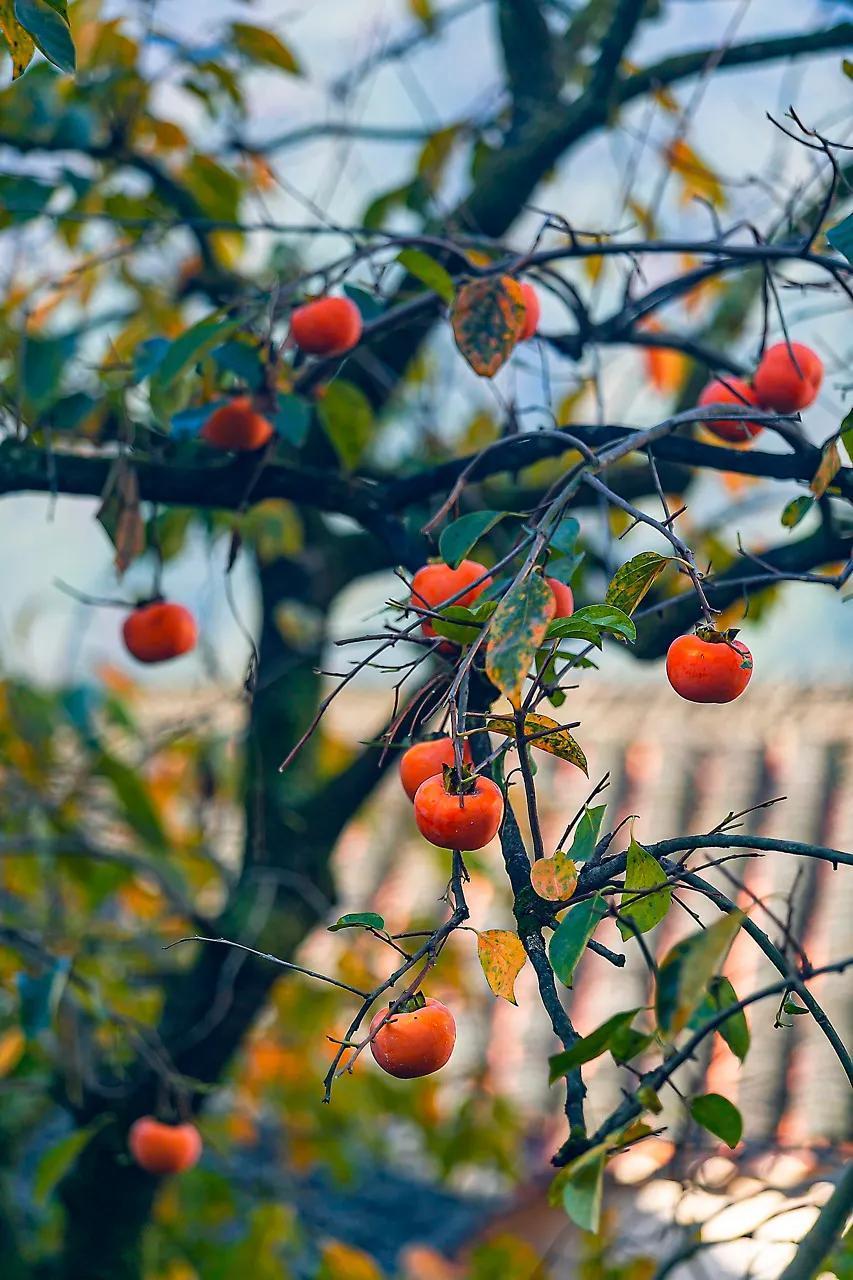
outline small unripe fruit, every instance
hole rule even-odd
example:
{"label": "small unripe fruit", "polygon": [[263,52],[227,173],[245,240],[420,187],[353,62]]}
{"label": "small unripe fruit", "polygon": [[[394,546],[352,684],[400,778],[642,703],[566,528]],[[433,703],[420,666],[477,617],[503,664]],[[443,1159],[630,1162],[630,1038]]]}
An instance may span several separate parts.
{"label": "small unripe fruit", "polygon": [[355,303],[346,298],[324,297],[294,309],[291,319],[291,333],[294,341],[304,353],[322,356],[330,356],[343,354],[356,346],[362,335],[363,325],[361,313]]}
{"label": "small unripe fruit", "polygon": [[249,397],[242,395],[215,410],[208,419],[201,431],[201,438],[216,448],[236,452],[254,451],[267,444],[274,434],[274,429],[269,420],[255,410]]}

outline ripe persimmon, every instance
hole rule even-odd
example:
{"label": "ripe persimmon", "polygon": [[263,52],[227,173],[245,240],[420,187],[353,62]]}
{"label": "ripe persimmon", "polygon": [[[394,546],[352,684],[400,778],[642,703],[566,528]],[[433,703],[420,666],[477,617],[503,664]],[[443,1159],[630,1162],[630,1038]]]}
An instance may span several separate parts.
{"label": "ripe persimmon", "polygon": [[545,577],[545,581],[552,591],[555,599],[555,610],[552,616],[556,618],[569,618],[574,612],[574,599],[571,587],[555,578]]}
{"label": "ripe persimmon", "polygon": [[503,797],[500,789],[490,778],[478,777],[472,782],[462,784],[458,794],[448,789],[443,774],[437,774],[424,781],[414,796],[414,814],[416,823],[422,835],[432,843],[440,847],[464,851],[476,850],[485,846],[496,834],[503,818]]}
{"label": "ripe persimmon", "polygon": [[[480,596],[490,583],[486,567],[477,561],[465,559],[455,570],[441,562],[433,562],[424,566],[415,573],[412,582],[411,603],[422,608],[438,609],[469,584],[474,584],[452,603],[468,607]],[[424,618],[420,627],[425,635],[432,638],[436,633],[429,618]]]}
{"label": "ripe persimmon", "polygon": [[155,601],[138,606],[130,613],[123,624],[122,633],[125,645],[130,654],[139,661],[147,664],[164,662],[191,651],[196,645],[198,632],[196,622],[192,613],[182,605],[166,601]]}
{"label": "ripe persimmon", "polygon": [[340,355],[355,347],[361,338],[363,327],[362,316],[356,304],[348,298],[324,297],[295,308],[291,318],[291,334],[298,347],[306,353],[321,356]]}
{"label": "ripe persimmon", "polygon": [[781,342],[766,350],[755,375],[754,384],[758,399],[763,407],[781,414],[790,414],[809,406],[817,397],[823,378],[823,364],[818,355],[805,344]]}
{"label": "ripe persimmon", "polygon": [[[446,1006],[436,999],[416,996],[397,1009],[384,1025],[380,1026],[370,1044],[372,1055],[382,1069],[396,1078],[411,1079],[431,1074],[443,1067],[451,1056],[456,1040],[456,1025],[452,1014]],[[389,1005],[377,1013],[370,1024],[371,1034],[388,1012]]]}
{"label": "ripe persimmon", "polygon": [[[725,382],[715,379],[708,383],[699,396],[698,405],[714,404],[731,405],[739,407],[758,406],[758,401],[755,390],[743,379],[733,376],[726,378]],[[740,443],[749,441],[762,432],[763,426],[755,422],[718,419],[709,419],[702,422],[706,429],[718,438],[727,442]]]}
{"label": "ripe persimmon", "polygon": [[198,1130],[191,1122],[174,1125],[163,1123],[149,1115],[137,1119],[130,1128],[128,1135],[128,1147],[136,1163],[150,1174],[161,1175],[177,1173],[193,1167],[197,1162],[202,1152],[202,1139]]}
{"label": "ripe persimmon", "polygon": [[525,282],[521,282],[520,286],[524,298],[525,310],[524,326],[519,337],[518,341],[526,341],[532,338],[537,331],[541,314],[541,309],[538,296],[533,286]]}
{"label": "ripe persimmon", "polygon": [[744,692],[751,678],[753,667],[752,655],[747,647],[733,636],[737,633],[716,631],[712,628],[701,628],[697,633],[678,637],[670,644],[666,661],[667,676],[672,687],[683,699],[699,703],[729,703]]}
{"label": "ripe persimmon", "polygon": [[[455,759],[453,744],[451,737],[442,737],[416,743],[406,750],[400,761],[400,776],[403,787],[410,800],[414,800],[415,795],[419,787],[426,779],[442,773],[444,766],[453,767]],[[463,761],[470,764],[472,758],[469,744],[466,739],[463,743]]]}
{"label": "ripe persimmon", "polygon": [[254,451],[267,444],[274,434],[274,426],[254,408],[250,396],[239,396],[214,411],[203,426],[200,436],[215,448],[236,452]]}

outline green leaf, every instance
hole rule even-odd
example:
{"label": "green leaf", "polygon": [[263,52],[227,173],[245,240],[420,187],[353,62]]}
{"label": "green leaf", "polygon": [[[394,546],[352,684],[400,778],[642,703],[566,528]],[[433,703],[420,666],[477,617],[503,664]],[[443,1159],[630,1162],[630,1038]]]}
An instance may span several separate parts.
{"label": "green leaf", "polygon": [[626,1029],[643,1006],[616,1013],[588,1035],[580,1039],[568,1050],[549,1058],[549,1084],[566,1075],[569,1071],[594,1059],[607,1050],[616,1033]]}
{"label": "green leaf", "polygon": [[264,373],[259,348],[248,342],[235,339],[226,342],[212,351],[212,358],[219,369],[233,374],[243,382],[250,390],[257,390],[263,385]]}
{"label": "green leaf", "polygon": [[[579,522],[572,516],[562,518],[548,541],[548,546],[560,555],[573,556],[576,540],[580,531]],[[551,572],[550,564],[547,572]]]}
{"label": "green leaf", "polygon": [[364,289],[350,284],[344,284],[343,290],[347,297],[356,304],[365,323],[368,323],[378,318],[386,309],[384,302]]}
{"label": "green leaf", "polygon": [[784,527],[791,529],[795,527],[802,521],[812,508],[815,502],[815,497],[811,495],[802,495],[793,499],[786,504],[781,516],[781,522]]}
{"label": "green leaf", "polygon": [[253,63],[272,66],[293,75],[301,75],[301,68],[295,56],[288,46],[283,43],[279,37],[266,28],[233,21],[231,25],[231,39],[235,48]]}
{"label": "green leaf", "polygon": [[659,967],[656,994],[656,1014],[660,1031],[670,1039],[684,1028],[693,1013],[704,997],[709,984],[722,964],[744,919],[743,912],[733,911],[707,928],[691,935],[678,943],[670,950]]}
{"label": "green leaf", "polygon": [[354,468],[362,458],[374,434],[374,415],[369,401],[359,387],[342,379],[336,379],[327,387],[318,407],[318,416],[343,465],[348,469]]}
{"label": "green leaf", "polygon": [[567,618],[556,619],[549,624],[546,633],[546,640],[557,639],[578,639],[602,649],[603,645],[602,637],[598,628],[582,618],[578,619],[576,613]]}
{"label": "green leaf", "polygon": [[28,1039],[34,1039],[49,1026],[66,985],[71,966],[69,957],[57,957],[46,971],[34,976],[22,971],[17,976],[17,986],[20,1005],[20,1024]]}
{"label": "green leaf", "polygon": [[613,606],[628,615],[634,611],[665,567],[671,562],[671,558],[652,551],[648,551],[639,554],[622,565],[611,580],[605,596],[605,603]]}
{"label": "green leaf", "polygon": [[839,429],[839,436],[851,462],[853,462],[853,408],[847,414],[841,423]]}
{"label": "green leaf", "polygon": [[[529,745],[565,760],[577,766],[588,776],[588,764],[584,753],[569,731],[552,718],[536,713],[527,713],[524,722],[524,735],[532,738]],[[509,717],[490,717],[485,725],[489,731],[516,738],[515,721]]]}
{"label": "green leaf", "polygon": [[609,632],[632,643],[636,638],[636,627],[632,620],[620,609],[611,605],[604,604],[587,606],[576,611],[572,618],[588,622],[600,630]]}
{"label": "green leaf", "polygon": [[474,611],[464,606],[452,605],[441,611],[441,617],[430,618],[431,624],[437,635],[450,640],[455,644],[466,645],[474,643],[482,630],[482,625]]}
{"label": "green leaf", "polygon": [[297,395],[284,394],[278,396],[278,408],[273,419],[273,424],[280,437],[296,448],[301,448],[307,440],[311,423],[311,406]]}
{"label": "green leaf", "polygon": [[563,583],[570,585],[575,574],[585,558],[585,552],[579,552],[571,555],[560,555],[549,558],[546,570],[547,577],[554,578]]}
{"label": "green leaf", "polygon": [[612,1036],[609,1047],[611,1055],[616,1062],[620,1064],[627,1063],[639,1054],[645,1051],[655,1038],[653,1033],[645,1033],[630,1027],[624,1027]]}
{"label": "green leaf", "polygon": [[386,928],[384,918],[379,914],[370,912],[351,913],[340,916],[336,923],[328,927],[328,931],[333,932],[351,928],[362,928],[382,931]]}
{"label": "green leaf", "polygon": [[585,809],[575,829],[573,841],[569,853],[574,862],[582,862],[587,860],[593,852],[597,843],[603,818],[607,807],[603,805]]}
{"label": "green leaf", "polygon": [[489,678],[508,698],[514,706],[520,705],[524,680],[531,668],[536,651],[543,642],[554,603],[553,593],[538,573],[532,573],[514,584],[500,602],[493,616],[486,654],[486,672]]}
{"label": "green leaf", "polygon": [[599,1225],[603,1191],[603,1176],[609,1145],[605,1142],[597,1145],[573,1161],[558,1173],[549,1190],[549,1202],[556,1207],[562,1206],[570,1219],[584,1231],[596,1232]]}
{"label": "green leaf", "polygon": [[112,1120],[111,1115],[104,1115],[91,1125],[80,1129],[76,1129],[49,1148],[36,1167],[33,1183],[33,1197],[36,1204],[44,1204],[53,1188],[60,1182],[96,1133]]}
{"label": "green leaf", "polygon": [[[0,226],[19,224],[38,216],[46,207],[57,188],[55,184],[49,184],[27,176],[1,175],[0,180]],[[2,22],[2,11],[0,7],[0,22]]]}
{"label": "green leaf", "polygon": [[848,262],[853,263],[853,213],[849,215],[826,232],[826,239],[831,246],[847,258]]}
{"label": "green leaf", "polygon": [[159,849],[166,848],[167,841],[159,815],[138,773],[118,759],[103,752],[95,764],[92,771],[109,781],[121,806],[124,818],[136,833],[148,844]]}
{"label": "green leaf", "polygon": [[76,55],[66,11],[64,0],[15,0],[14,9],[17,20],[32,38],[39,49],[50,62],[64,72],[73,74],[76,66]]}
{"label": "green leaf", "polygon": [[[741,1062],[745,1061],[750,1045],[750,1032],[744,1009],[740,1009],[717,1027],[718,1032],[730,1049]],[[718,1011],[722,1011],[738,1004],[738,998],[730,980],[723,976],[718,976],[710,983],[710,995]]]}
{"label": "green leaf", "polygon": [[650,853],[632,838],[627,855],[627,866],[623,893],[619,907],[620,915],[629,916],[635,927],[631,928],[629,924],[621,919],[617,920],[618,927],[624,941],[634,937],[636,932],[644,933],[651,929],[663,919],[671,905],[672,889],[667,883],[667,877],[657,861]]}
{"label": "green leaf", "polygon": [[53,338],[39,338],[29,335],[25,342],[23,352],[22,379],[24,395],[36,412],[45,408],[56,396],[66,367],[74,349],[74,340],[67,337]]}
{"label": "green leaf", "polygon": [[406,270],[411,275],[423,283],[445,301],[448,305],[452,305],[456,294],[456,288],[453,280],[448,271],[433,257],[419,249],[410,248],[402,251],[398,256],[397,260]]}
{"label": "green leaf", "polygon": [[195,363],[237,329],[239,322],[208,317],[196,323],[172,342],[152,376],[152,382],[162,394],[186,368]]}
{"label": "green leaf", "polygon": [[722,1140],[732,1149],[736,1148],[742,1136],[743,1124],[740,1112],[728,1099],[719,1094],[712,1093],[695,1097],[690,1104],[691,1115],[698,1124]]}
{"label": "green leaf", "polygon": [[597,895],[570,908],[550,940],[549,955],[554,973],[565,986],[571,987],[574,971],[600,921],[607,913],[607,907],[601,895]]}
{"label": "green leaf", "polygon": [[145,340],[135,349],[133,359],[133,376],[135,382],[140,382],[154,374],[160,367],[171,345],[169,339],[159,336]]}
{"label": "green leaf", "polygon": [[439,540],[439,552],[443,559],[451,568],[456,569],[481,538],[493,528],[504,518],[505,512],[487,510],[469,513],[454,521],[443,530]]}

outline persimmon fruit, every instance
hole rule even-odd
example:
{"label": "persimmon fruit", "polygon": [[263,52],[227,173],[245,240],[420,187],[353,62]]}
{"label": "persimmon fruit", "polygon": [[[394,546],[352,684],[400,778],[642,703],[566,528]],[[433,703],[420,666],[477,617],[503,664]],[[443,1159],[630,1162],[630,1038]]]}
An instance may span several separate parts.
{"label": "persimmon fruit", "polygon": [[[444,766],[453,767],[455,760],[453,740],[446,736],[416,743],[406,750],[400,761],[400,776],[403,787],[410,800],[414,800],[415,794],[422,783],[429,778],[442,773]],[[470,764],[472,758],[469,744],[466,739],[463,743],[463,762]]]}
{"label": "persimmon fruit", "polygon": [[323,297],[295,309],[291,318],[291,334],[298,347],[305,353],[322,356],[330,356],[343,354],[355,347],[361,338],[363,327],[361,312],[352,299],[335,297]]}
{"label": "persimmon fruit", "polygon": [[812,405],[817,396],[823,379],[823,364],[819,356],[809,347],[803,344],[782,342],[774,345],[766,350],[754,377],[754,385],[758,400],[763,407],[781,414],[790,414]]}
{"label": "persimmon fruit", "polygon": [[[454,570],[442,562],[432,562],[419,569],[412,579],[411,604],[422,608],[438,609],[459,592],[463,593],[452,603],[468,607],[484,592],[491,580],[487,575],[487,568],[477,561],[466,559]],[[420,625],[425,636],[434,637],[436,633],[430,619],[425,617]]]}
{"label": "persimmon fruit", "polygon": [[538,295],[533,286],[525,282],[521,282],[520,286],[523,296],[525,307],[525,313],[524,326],[517,341],[526,341],[530,339],[536,334],[541,316],[541,309]]}
{"label": "persimmon fruit", "polygon": [[462,782],[459,793],[448,790],[443,773],[424,780],[414,796],[414,814],[416,823],[422,835],[432,843],[440,847],[463,851],[482,849],[497,833],[503,816],[503,797],[500,789],[490,778],[478,777],[472,782]]}
{"label": "persimmon fruit", "polygon": [[684,699],[698,703],[729,703],[744,693],[752,675],[753,661],[749,649],[730,632],[718,632],[711,628],[702,628],[699,632],[678,637],[670,645],[666,660],[666,672],[671,686]]}
{"label": "persimmon fruit", "polygon": [[193,614],[183,606],[170,601],[154,601],[135,608],[124,621],[122,633],[125,646],[130,654],[139,662],[150,664],[167,661],[191,651],[196,645],[198,634],[197,625]]}
{"label": "persimmon fruit", "polygon": [[[730,405],[738,407],[757,406],[759,402],[755,390],[743,379],[736,377],[727,377],[725,381],[716,379],[709,382],[699,396],[698,405],[717,404]],[[719,439],[732,443],[748,442],[762,432],[763,427],[760,423],[719,419],[708,419],[703,422],[704,427]]]}
{"label": "persimmon fruit", "polygon": [[268,443],[274,434],[274,428],[270,421],[255,409],[249,396],[239,396],[212,412],[201,431],[201,438],[216,448],[236,452],[247,452],[256,451]]}
{"label": "persimmon fruit", "polygon": [[569,618],[574,612],[574,599],[571,587],[555,578],[546,577],[545,581],[553,593],[555,601],[555,610],[552,616],[556,618]]}
{"label": "persimmon fruit", "polygon": [[198,1129],[192,1123],[168,1124],[158,1121],[155,1117],[148,1115],[137,1119],[130,1128],[128,1135],[128,1146],[131,1154],[138,1165],[149,1173],[157,1175],[173,1174],[190,1169],[197,1163],[202,1151],[202,1140]]}
{"label": "persimmon fruit", "polygon": [[[431,1074],[442,1068],[451,1056],[456,1040],[456,1025],[453,1015],[443,1003],[428,996],[422,1004],[415,998],[395,1011],[384,1025],[380,1026],[370,1044],[373,1057],[385,1072],[399,1079],[413,1079]],[[370,1024],[371,1034],[388,1012],[389,1006],[377,1013]]]}

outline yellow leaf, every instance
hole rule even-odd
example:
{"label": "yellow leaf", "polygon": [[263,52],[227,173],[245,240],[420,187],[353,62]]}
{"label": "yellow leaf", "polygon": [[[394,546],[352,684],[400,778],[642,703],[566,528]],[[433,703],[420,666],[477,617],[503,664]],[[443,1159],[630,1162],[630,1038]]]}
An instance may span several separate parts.
{"label": "yellow leaf", "polygon": [[0,0],[0,32],[5,40],[12,59],[13,79],[18,78],[27,68],[34,54],[34,43],[28,33],[16,19],[13,0]]}
{"label": "yellow leaf", "polygon": [[6,1031],[0,1038],[0,1078],[7,1076],[17,1065],[25,1049],[26,1039],[20,1027],[15,1026]]}
{"label": "yellow leaf", "polygon": [[596,283],[599,279],[605,266],[605,258],[600,255],[595,255],[584,258],[582,262],[582,268],[584,273],[591,282]]}
{"label": "yellow leaf", "polygon": [[695,197],[699,196],[710,202],[714,207],[723,208],[726,204],[725,193],[719,178],[714,172],[683,139],[677,139],[665,149],[664,155],[671,169],[680,177],[682,184],[682,203],[687,203]]}
{"label": "yellow leaf", "polygon": [[383,1274],[376,1262],[370,1255],[363,1251],[339,1241],[330,1241],[322,1249],[319,1280],[382,1280]]}
{"label": "yellow leaf", "polygon": [[823,452],[821,462],[811,482],[810,487],[811,492],[818,498],[823,496],[837,474],[841,467],[841,459],[836,442],[832,439]]}
{"label": "yellow leaf", "polygon": [[644,350],[644,359],[649,380],[658,392],[664,395],[671,395],[678,391],[685,382],[689,366],[688,358],[682,353],[670,348],[649,347]]}
{"label": "yellow leaf", "polygon": [[578,870],[574,861],[563,850],[557,850],[553,857],[540,859],[533,864],[530,877],[532,886],[539,896],[549,901],[565,901],[574,893],[578,879]]}
{"label": "yellow leaf", "polygon": [[527,956],[521,941],[516,933],[504,930],[488,930],[478,934],[478,956],[486,979],[494,995],[505,999],[515,1005],[514,985],[516,978],[526,962]]}

